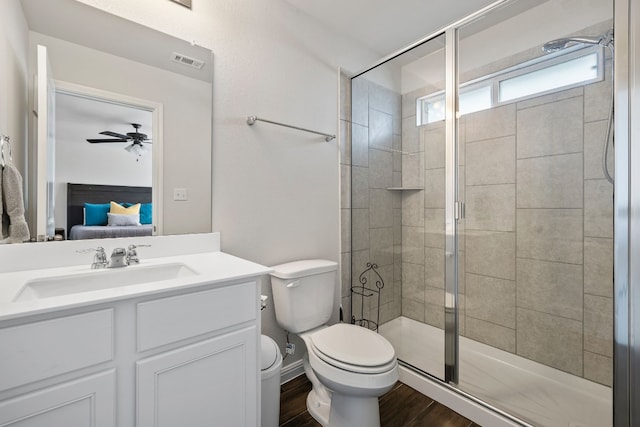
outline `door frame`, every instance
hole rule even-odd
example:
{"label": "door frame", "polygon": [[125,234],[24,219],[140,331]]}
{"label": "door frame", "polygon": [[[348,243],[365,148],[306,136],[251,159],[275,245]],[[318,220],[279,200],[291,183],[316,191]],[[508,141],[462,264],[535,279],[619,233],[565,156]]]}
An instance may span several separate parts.
{"label": "door frame", "polygon": [[153,101],[143,99],[68,82],[55,80],[55,92],[92,99],[98,101],[111,103],[144,110],[151,112],[152,116],[153,154],[152,155],[152,201],[154,208],[152,212],[153,235],[163,235],[163,212],[162,212],[163,200],[163,104]]}

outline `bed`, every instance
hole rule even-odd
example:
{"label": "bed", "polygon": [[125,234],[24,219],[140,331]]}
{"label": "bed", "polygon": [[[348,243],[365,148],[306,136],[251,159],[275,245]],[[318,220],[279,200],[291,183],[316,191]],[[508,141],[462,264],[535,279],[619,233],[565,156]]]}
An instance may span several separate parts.
{"label": "bed", "polygon": [[77,184],[67,183],[67,221],[68,239],[73,240],[120,237],[150,236],[153,232],[153,224],[148,224],[125,226],[85,225],[85,203],[98,204],[106,204],[114,201],[119,203],[142,204],[150,204],[152,200],[152,187],[119,186],[109,185]]}

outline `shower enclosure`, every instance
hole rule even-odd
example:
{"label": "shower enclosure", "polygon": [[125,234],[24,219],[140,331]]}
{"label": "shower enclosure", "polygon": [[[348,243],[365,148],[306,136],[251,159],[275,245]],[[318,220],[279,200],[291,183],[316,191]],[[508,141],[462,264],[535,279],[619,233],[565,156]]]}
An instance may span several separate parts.
{"label": "shower enclosure", "polygon": [[349,107],[341,122],[350,132],[350,148],[343,156],[343,216],[343,266],[345,283],[360,284],[362,274],[373,284],[378,273],[384,282],[378,298],[350,298],[349,286],[343,285],[343,303],[352,319],[368,318],[393,345],[402,365],[431,379],[451,385],[456,391],[509,418],[538,426],[612,426],[614,293],[613,272],[613,176],[612,93],[614,40],[612,0],[592,0],[579,4],[570,0],[500,2],[408,48],[345,82],[351,93]]}

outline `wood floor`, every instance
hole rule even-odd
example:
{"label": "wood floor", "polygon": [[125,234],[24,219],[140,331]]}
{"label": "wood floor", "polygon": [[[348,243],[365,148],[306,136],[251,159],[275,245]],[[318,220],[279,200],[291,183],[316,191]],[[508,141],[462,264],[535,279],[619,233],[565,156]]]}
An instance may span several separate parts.
{"label": "wood floor", "polygon": [[[380,407],[381,427],[481,427],[457,413],[402,383],[398,382],[391,391],[380,397]],[[306,377],[302,375],[283,385],[281,390],[280,427],[320,427],[320,424],[313,419],[306,409],[306,396],[312,387]]]}

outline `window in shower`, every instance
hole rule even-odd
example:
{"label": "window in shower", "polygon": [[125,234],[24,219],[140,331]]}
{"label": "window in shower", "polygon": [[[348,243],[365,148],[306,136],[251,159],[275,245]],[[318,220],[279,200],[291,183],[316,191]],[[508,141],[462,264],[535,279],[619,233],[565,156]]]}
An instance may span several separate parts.
{"label": "window in shower", "polygon": [[[534,59],[495,73],[460,85],[459,104],[459,116],[491,108],[505,103],[518,101],[556,91],[589,84],[603,80],[604,51],[602,47],[597,46],[586,48],[575,49],[556,54]],[[445,120],[444,102],[445,98],[444,90],[417,99],[417,126]]]}
{"label": "window in shower", "polygon": [[[459,114],[462,115],[491,108],[492,106],[492,87],[490,82],[480,82],[482,83],[466,87],[460,94],[459,110]],[[417,113],[418,121],[417,126],[445,120],[445,95],[444,92],[432,95],[417,99]]]}
{"label": "window in shower", "polygon": [[499,103],[507,102],[570,87],[581,84],[588,84],[602,79],[602,48],[594,52],[551,65],[517,74],[503,79],[498,82],[498,99]]}

